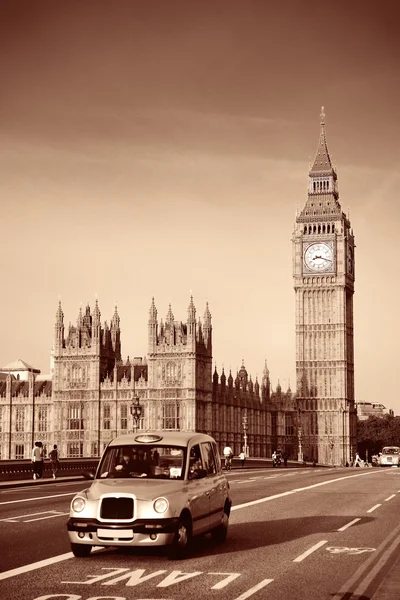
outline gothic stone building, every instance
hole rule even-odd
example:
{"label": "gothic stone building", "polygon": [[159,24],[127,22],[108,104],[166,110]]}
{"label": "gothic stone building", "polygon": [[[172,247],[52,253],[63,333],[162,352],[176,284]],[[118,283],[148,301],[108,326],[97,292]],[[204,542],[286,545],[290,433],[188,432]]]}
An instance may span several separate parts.
{"label": "gothic stone building", "polygon": [[20,364],[8,365],[0,376],[0,392],[1,458],[28,458],[34,441],[40,438],[47,448],[57,442],[62,456],[97,456],[114,436],[132,431],[133,423],[129,408],[136,397],[143,409],[138,425],[140,429],[161,429],[208,432],[215,437],[221,448],[228,442],[238,455],[244,444],[244,425],[246,429],[248,451],[251,456],[270,456],[273,449],[280,447],[296,457],[297,435],[293,393],[289,390],[283,394],[279,383],[276,392],[270,392],[269,372],[265,365],[261,386],[256,378],[254,385],[243,364],[234,381],[231,372],[227,379],[223,370],[220,379],[216,369],[212,372],[212,334],[211,315],[207,304],[203,319],[196,320],[196,310],[191,297],[186,322],[175,321],[170,305],[165,321],[158,321],[154,298],[151,304],[148,323],[148,357],[122,360],[120,319],[116,308],[110,323],[102,323],[97,299],[92,313],[88,305],[84,313],[80,309],[76,326],[70,325],[65,332],[63,311],[60,302],[56,315],[52,356],[52,376],[47,378],[25,364],[27,375],[23,375]]}

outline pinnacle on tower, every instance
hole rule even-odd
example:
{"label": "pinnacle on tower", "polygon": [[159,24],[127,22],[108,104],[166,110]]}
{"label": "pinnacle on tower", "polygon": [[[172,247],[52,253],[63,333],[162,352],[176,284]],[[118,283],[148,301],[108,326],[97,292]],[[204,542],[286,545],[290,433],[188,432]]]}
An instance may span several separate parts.
{"label": "pinnacle on tower", "polygon": [[98,302],[97,297],[95,301],[95,306],[93,312],[93,322],[100,323],[100,319],[101,315],[98,304]]}
{"label": "pinnacle on tower", "polygon": [[149,311],[149,322],[156,322],[157,320],[157,310],[155,304],[154,297],[152,297],[152,300],[151,305]]}
{"label": "pinnacle on tower", "polygon": [[171,304],[170,302],[168,312],[166,318],[166,322],[173,322],[174,320],[174,316],[172,312]]}
{"label": "pinnacle on tower", "polygon": [[115,307],[114,314],[111,321],[111,328],[114,329],[119,329],[120,323],[120,318],[118,312],[116,304]]}
{"label": "pinnacle on tower", "polygon": [[334,170],[327,146],[325,128],[325,117],[324,106],[321,110],[320,129],[320,134],[318,147],[313,166],[310,170],[310,176],[313,175],[331,174],[334,173]]}
{"label": "pinnacle on tower", "polygon": [[82,308],[82,304],[79,309],[79,311],[77,321],[77,327],[80,328],[83,326],[83,319]]}
{"label": "pinnacle on tower", "polygon": [[188,322],[195,322],[196,318],[196,309],[193,301],[193,297],[191,294],[190,298],[190,302],[188,308]]}
{"label": "pinnacle on tower", "polygon": [[208,301],[206,302],[206,306],[204,314],[204,323],[212,324],[211,323],[211,313],[210,313]]}
{"label": "pinnacle on tower", "polygon": [[62,325],[63,323],[64,314],[62,310],[61,302],[59,299],[58,308],[56,314],[56,324],[58,325]]}

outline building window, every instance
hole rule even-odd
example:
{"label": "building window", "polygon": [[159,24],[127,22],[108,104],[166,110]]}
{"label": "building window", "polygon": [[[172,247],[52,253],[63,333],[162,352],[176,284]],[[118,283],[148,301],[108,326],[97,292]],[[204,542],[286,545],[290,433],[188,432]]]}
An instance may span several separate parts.
{"label": "building window", "polygon": [[78,430],[83,429],[83,407],[78,403],[72,403],[68,408],[68,419],[67,428],[70,430]]}
{"label": "building window", "polygon": [[96,442],[92,442],[91,445],[91,457],[97,457],[98,455],[98,443]]}
{"label": "building window", "polygon": [[48,422],[47,407],[40,407],[38,411],[38,431],[41,432],[46,432],[48,429]]}
{"label": "building window", "polygon": [[162,429],[175,429],[179,430],[180,426],[179,403],[167,403],[163,404],[162,411]]}
{"label": "building window", "polygon": [[25,407],[21,406],[16,407],[16,416],[15,431],[18,432],[22,432],[25,430],[24,429]]}
{"label": "building window", "polygon": [[18,460],[24,459],[24,444],[17,444],[15,448],[15,459]]}
{"label": "building window", "polygon": [[106,430],[110,430],[111,428],[111,410],[110,405],[105,404],[103,410],[103,429]]}
{"label": "building window", "polygon": [[271,415],[271,436],[276,436],[277,434],[277,416],[276,412],[272,412]]}
{"label": "building window", "polygon": [[293,422],[292,415],[290,414],[285,414],[285,435],[288,436],[293,436]]}
{"label": "building window", "polygon": [[121,414],[120,427],[122,430],[126,430],[128,428],[127,419],[128,412],[127,409],[127,405],[122,405],[121,408]]}
{"label": "building window", "polygon": [[67,457],[73,458],[76,457],[82,457],[83,455],[83,442],[69,442],[67,445]]}

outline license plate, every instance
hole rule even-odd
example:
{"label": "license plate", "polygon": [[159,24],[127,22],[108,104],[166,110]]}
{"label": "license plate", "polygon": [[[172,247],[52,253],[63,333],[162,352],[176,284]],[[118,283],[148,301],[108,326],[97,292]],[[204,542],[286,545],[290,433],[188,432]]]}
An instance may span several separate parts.
{"label": "license plate", "polygon": [[124,530],[120,529],[116,530],[106,529],[98,529],[97,532],[97,536],[100,538],[105,538],[113,540],[124,538],[133,538],[133,530],[127,530],[129,529]]}

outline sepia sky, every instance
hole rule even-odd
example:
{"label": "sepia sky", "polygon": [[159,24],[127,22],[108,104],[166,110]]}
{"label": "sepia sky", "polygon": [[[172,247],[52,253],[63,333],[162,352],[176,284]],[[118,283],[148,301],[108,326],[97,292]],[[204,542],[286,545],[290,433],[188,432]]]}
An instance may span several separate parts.
{"label": "sepia sky", "polygon": [[321,105],[325,107],[328,148],[337,168],[341,206],[350,216],[356,240],[355,325],[356,401],[382,402],[400,415],[400,398],[397,394],[399,349],[400,101],[399,0],[339,0],[330,4],[313,0],[135,0],[37,1],[2,0],[0,7],[0,183],[1,225],[0,366],[20,358],[47,373],[57,304],[60,295],[66,321],[75,323],[80,305],[93,304],[97,293],[103,321],[111,319],[116,301],[121,319],[123,357],[146,356],[148,311],[154,295],[159,317],[165,319],[170,302],[176,320],[186,320],[191,290],[198,315],[202,317],[207,299],[212,313],[214,363],[235,375],[243,360],[250,375],[260,377],[267,358],[273,385],[295,388],[295,334],[291,239],[296,211],[306,202],[309,160],[316,153]]}

